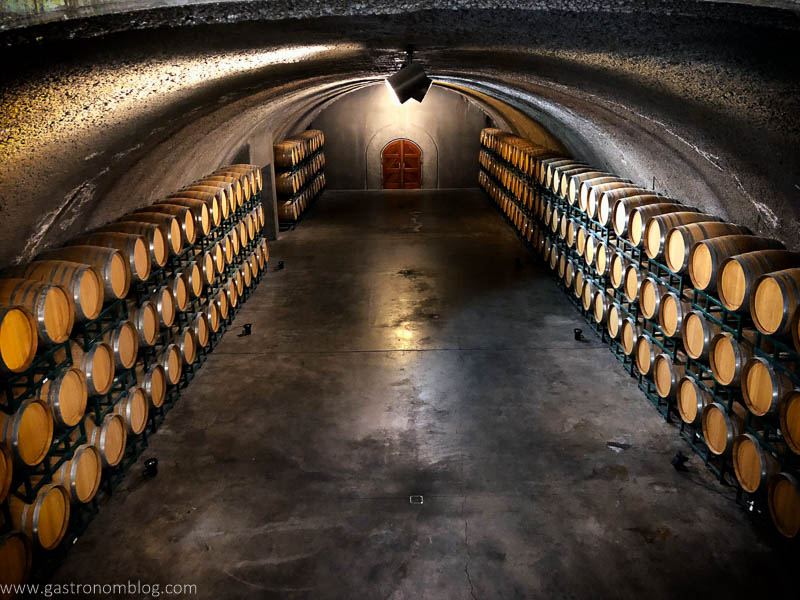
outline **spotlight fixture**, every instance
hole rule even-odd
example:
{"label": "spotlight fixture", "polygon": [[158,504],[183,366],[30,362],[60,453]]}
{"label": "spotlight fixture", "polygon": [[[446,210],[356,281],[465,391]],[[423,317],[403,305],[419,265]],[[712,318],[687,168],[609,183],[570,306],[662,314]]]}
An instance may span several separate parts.
{"label": "spotlight fixture", "polygon": [[418,63],[413,63],[412,49],[408,48],[406,56],[406,60],[399,71],[385,78],[386,84],[392,91],[401,105],[412,98],[420,102],[422,102],[433,81],[427,76],[423,67]]}

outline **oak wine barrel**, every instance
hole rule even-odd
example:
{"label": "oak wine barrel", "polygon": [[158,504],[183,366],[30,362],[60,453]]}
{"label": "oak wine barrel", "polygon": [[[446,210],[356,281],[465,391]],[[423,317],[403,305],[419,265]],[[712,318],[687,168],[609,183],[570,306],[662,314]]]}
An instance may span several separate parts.
{"label": "oak wine barrel", "polygon": [[[195,216],[188,207],[178,205],[158,204],[154,204],[146,207],[139,208],[130,213],[133,216],[145,216],[161,214],[171,217],[177,222],[180,232],[180,246],[178,252],[183,245],[190,245],[194,244],[198,236],[198,231]],[[170,222],[165,219],[162,222]]]}
{"label": "oak wine barrel", "polygon": [[629,263],[625,269],[623,279],[623,291],[626,298],[629,302],[634,302],[638,300],[639,288],[644,278],[644,273],[636,263]]}
{"label": "oak wine barrel", "polygon": [[76,448],[71,458],[61,465],[53,476],[53,482],[62,485],[67,491],[72,502],[85,504],[91,501],[98,491],[102,475],[102,458],[98,449],[89,444],[82,444]]}
{"label": "oak wine barrel", "polygon": [[159,331],[159,316],[157,306],[151,301],[145,300],[139,305],[132,301],[128,301],[128,314],[131,321],[136,329],[140,346],[148,347],[153,345],[157,338]]}
{"label": "oak wine barrel", "polygon": [[176,303],[170,286],[166,285],[159,288],[152,293],[150,299],[156,307],[161,325],[168,328],[173,325],[176,315]]}
{"label": "oak wine barrel", "polygon": [[644,237],[645,227],[649,219],[658,215],[676,212],[698,212],[694,208],[683,205],[671,199],[663,198],[661,203],[648,204],[635,207],[630,211],[627,229],[628,234],[628,238],[637,248],[641,245]]}
{"label": "oak wine barrel", "polygon": [[659,312],[661,301],[669,290],[661,283],[657,277],[651,275],[646,277],[641,283],[639,291],[639,305],[643,315],[648,319],[655,319]]}
{"label": "oak wine barrel", "polygon": [[584,213],[588,213],[589,198],[592,194],[592,190],[597,186],[609,183],[625,183],[622,179],[614,175],[609,174],[607,175],[602,175],[588,179],[582,182],[579,189],[577,200],[579,210]]}
{"label": "oak wine barrel", "polygon": [[768,503],[773,523],[780,534],[787,538],[795,538],[800,532],[800,484],[794,475],[786,472],[780,472],[770,480],[768,490]]}
{"label": "oak wine barrel", "polygon": [[555,167],[574,164],[576,162],[574,159],[563,157],[554,157],[539,161],[540,169],[538,177],[539,182],[549,189],[552,188],[553,176],[553,170]]}
{"label": "oak wine barrel", "polygon": [[608,308],[607,325],[607,329],[609,334],[612,339],[617,339],[620,333],[621,326],[624,315],[625,314],[620,304],[616,302],[612,302]]}
{"label": "oak wine barrel", "polygon": [[800,266],[800,253],[781,250],[761,250],[735,255],[724,260],[720,268],[717,283],[718,295],[723,305],[731,311],[748,311],[750,307],[750,302],[755,285],[761,275],[790,268]]}
{"label": "oak wine barrel", "polygon": [[584,253],[584,257],[588,267],[590,267],[594,264],[597,245],[597,237],[593,234],[589,232],[586,238]]}
{"label": "oak wine barrel", "polygon": [[137,384],[144,392],[150,404],[156,408],[162,406],[165,400],[167,387],[166,376],[163,367],[157,363],[152,364],[146,370],[143,362],[136,365],[136,378]]}
{"label": "oak wine barrel", "polygon": [[198,348],[203,348],[207,347],[210,341],[210,326],[208,322],[208,318],[206,313],[201,311],[195,314],[191,322],[194,330],[198,345]]}
{"label": "oak wine barrel", "polygon": [[712,338],[709,354],[709,363],[714,379],[723,386],[739,385],[743,368],[753,355],[753,348],[754,332],[748,333],[746,330],[742,332],[747,338],[740,341],[731,333],[724,331],[719,333]]}
{"label": "oak wine barrel", "polygon": [[702,418],[702,426],[704,438],[709,451],[718,456],[728,454],[733,446],[733,442],[739,434],[743,432],[746,413],[745,409],[738,403],[733,402],[733,410],[729,413],[723,405],[713,401],[703,409]]}
{"label": "oak wine barrel", "polygon": [[178,271],[172,277],[168,279],[168,285],[175,303],[175,310],[178,312],[183,312],[187,309],[190,299],[190,292],[187,280],[182,271]]}
{"label": "oak wine barrel", "polygon": [[763,448],[756,437],[749,433],[743,433],[734,440],[732,451],[732,459],[735,475],[741,487],[748,493],[754,493],[774,475],[780,471],[780,462]]}
{"label": "oak wine barrel", "polygon": [[585,281],[585,275],[583,269],[577,267],[575,273],[573,280],[573,293],[576,298],[582,299],[583,290]]}
{"label": "oak wine barrel", "polygon": [[650,218],[645,225],[643,242],[643,246],[648,257],[652,259],[656,259],[660,258],[665,250],[665,240],[669,231],[675,227],[700,222],[722,221],[721,219],[709,214],[688,211],[674,212],[656,215]]}
{"label": "oak wine barrel", "polygon": [[609,173],[595,170],[590,170],[572,175],[569,179],[567,199],[570,205],[575,205],[579,200],[581,186],[586,181],[592,180],[604,177],[613,177],[613,175]]}
{"label": "oak wine barrel", "polygon": [[70,349],[73,364],[82,370],[85,375],[89,395],[106,395],[112,386],[115,373],[115,358],[112,348],[104,342],[96,342],[86,351],[77,340],[71,340]]}
{"label": "oak wine barrel", "polygon": [[[10,451],[6,445],[0,443],[0,504],[4,501],[10,490],[13,477],[13,458]],[[0,577],[0,582],[4,581]]]}
{"label": "oak wine barrel", "polygon": [[[0,535],[0,585],[13,586],[23,584],[28,580],[32,563],[32,554],[31,543],[26,535],[18,531],[11,531]],[[1,596],[4,600],[13,598],[11,594]]]}
{"label": "oak wine barrel", "polygon": [[692,311],[691,303],[680,298],[677,293],[669,291],[663,295],[658,309],[659,323],[662,330],[667,336],[672,338],[680,336],[683,330],[685,318]]}
{"label": "oak wine barrel", "polygon": [[716,291],[719,272],[723,261],[729,257],[757,250],[776,249],[783,249],[784,245],[778,240],[750,235],[742,235],[735,234],[714,237],[699,241],[691,247],[688,268],[688,272],[694,287],[712,293]]}
{"label": "oak wine barrel", "polygon": [[569,203],[569,194],[570,180],[572,176],[587,173],[595,172],[594,168],[590,167],[584,163],[580,164],[577,164],[570,168],[562,168],[556,169],[557,176],[554,180],[554,192],[561,198]]}
{"label": "oak wine barrel", "polygon": [[[33,315],[39,340],[45,344],[58,344],[67,340],[72,330],[75,316],[71,300],[67,293],[59,286],[27,279],[15,278],[1,278],[0,283],[0,304],[7,306],[21,306]],[[20,351],[27,351],[25,341],[23,337],[20,341]],[[20,331],[24,332],[25,328],[21,326]]]}
{"label": "oak wine barrel", "polygon": [[225,273],[224,272],[226,264],[225,256],[224,243],[221,239],[221,241],[216,243],[210,250],[213,256],[216,273],[219,274]]}
{"label": "oak wine barrel", "polygon": [[664,253],[667,266],[673,273],[682,273],[689,265],[690,252],[696,243],[712,238],[731,235],[749,235],[752,231],[744,226],[712,220],[713,221],[703,221],[677,226],[669,230],[666,236]]}
{"label": "oak wine barrel", "polygon": [[230,309],[233,309],[237,307],[239,298],[237,290],[237,287],[233,278],[229,278],[225,283],[223,287],[228,298]]}
{"label": "oak wine barrel", "polygon": [[149,404],[148,397],[144,389],[138,385],[134,385],[126,390],[121,396],[114,407],[114,413],[122,417],[128,435],[138,436],[144,431],[147,425],[149,412]]}
{"label": "oak wine barrel", "polygon": [[215,333],[219,330],[221,322],[221,316],[219,312],[219,308],[215,300],[211,299],[205,307],[205,312],[211,332]]}
{"label": "oak wine barrel", "polygon": [[123,298],[128,294],[131,280],[131,268],[122,253],[118,249],[99,246],[84,246],[78,245],[53,249],[42,252],[37,256],[36,261],[59,260],[85,264],[93,267],[100,277],[104,288],[104,297],[106,301]]}
{"label": "oak wine barrel", "polygon": [[196,260],[192,260],[185,266],[181,272],[185,278],[188,288],[188,290],[192,298],[196,298],[201,295],[205,282],[203,273],[201,263]]}
{"label": "oak wine barrel", "polygon": [[721,330],[720,326],[712,322],[705,317],[703,313],[697,310],[693,310],[685,317],[682,332],[682,337],[686,353],[692,358],[698,360],[707,358],[711,345],[711,341]]}
{"label": "oak wine barrel", "polygon": [[635,207],[663,202],[665,198],[656,194],[652,191],[637,187],[627,187],[607,192],[602,195],[598,212],[598,219],[601,224],[611,227],[618,236],[622,237],[627,236],[627,230],[630,211]]}
{"label": "oak wine barrel", "polygon": [[611,179],[613,180],[593,185],[588,192],[586,205],[584,210],[589,217],[595,220],[599,208],[602,196],[607,192],[619,189],[626,189],[632,187],[632,183],[618,178]]}
{"label": "oak wine barrel", "polygon": [[[218,226],[227,215],[227,208],[229,204],[226,196],[224,190],[219,188],[202,186],[192,186],[170,195],[164,201],[174,203],[190,207],[194,206],[189,201],[197,201],[201,202],[206,206],[210,219],[211,229]],[[226,207],[224,217],[222,206]]]}
{"label": "oak wine barrel", "polygon": [[137,330],[132,321],[126,320],[120,322],[115,326],[108,330],[103,335],[103,341],[110,346],[113,352],[115,361],[115,367],[122,369],[131,369],[135,363],[139,347],[139,335]]}
{"label": "oak wine barrel", "polygon": [[226,176],[213,175],[215,176],[208,176],[200,180],[200,183],[207,184],[219,184],[222,186],[228,186],[225,191],[229,201],[229,214],[235,212],[238,207],[242,206],[244,199],[244,191],[240,182],[237,178]]}
{"label": "oak wine barrel", "polygon": [[78,424],[84,416],[88,399],[88,387],[85,375],[82,370],[74,366],[62,368],[52,379],[47,378],[42,381],[38,396],[49,407],[55,424],[61,428],[69,428]]}
{"label": "oak wine barrel", "polygon": [[595,255],[595,268],[599,276],[607,275],[609,263],[608,257],[609,251],[609,247],[605,242],[598,240],[596,244]]}
{"label": "oak wine barrel", "polygon": [[609,264],[609,279],[611,284],[614,289],[618,289],[623,285],[625,272],[628,262],[622,253],[616,252],[611,256]]}
{"label": "oak wine barrel", "polygon": [[174,338],[174,342],[180,351],[184,364],[189,365],[193,363],[197,356],[197,349],[198,343],[192,324],[179,330]]}
{"label": "oak wine barrel", "polygon": [[50,448],[53,435],[53,421],[49,407],[42,401],[35,399],[31,399],[23,402],[14,414],[10,415],[0,411],[0,442],[4,443],[11,452],[14,457],[24,465],[35,466],[42,462]]}
{"label": "oak wine barrel", "polygon": [[21,306],[0,306],[0,371],[10,373],[19,373],[28,369],[34,360],[38,347],[38,334],[35,319],[29,310]]}
{"label": "oak wine barrel", "polygon": [[599,324],[605,324],[608,316],[608,311],[612,300],[606,295],[605,290],[599,289],[595,291],[592,303],[592,313],[595,322]]}
{"label": "oak wine barrel", "polygon": [[168,385],[176,385],[180,380],[182,372],[182,356],[180,350],[176,344],[171,343],[158,349],[157,355],[159,364],[163,367]]}
{"label": "oak wine barrel", "polygon": [[649,332],[642,332],[637,338],[635,344],[635,362],[637,369],[641,375],[646,375],[650,374],[654,364],[658,349]]}
{"label": "oak wine barrel", "polygon": [[795,388],[787,393],[781,401],[779,414],[780,418],[780,429],[786,443],[790,450],[796,454],[800,454],[800,389]]}
{"label": "oak wine barrel", "polygon": [[677,395],[679,384],[685,373],[686,368],[685,365],[674,361],[670,355],[662,352],[655,357],[653,368],[653,380],[659,397],[666,399],[675,397]]}
{"label": "oak wine barrel", "polygon": [[173,207],[182,207],[189,210],[192,218],[195,231],[196,238],[204,237],[208,235],[213,227],[219,224],[213,222],[211,210],[207,204],[202,200],[191,198],[170,198],[156,202],[151,208],[158,209],[163,206],[171,209]]}
{"label": "oak wine barrel", "polygon": [[790,333],[790,325],[800,302],[800,266],[764,274],[756,281],[750,304],[750,312],[754,323],[760,332],[770,335],[784,335]]}
{"label": "oak wine barrel", "polygon": [[790,378],[782,371],[776,368],[768,361],[761,357],[753,356],[747,362],[742,370],[741,377],[742,395],[748,409],[757,416],[762,416],[773,413],[777,410],[779,403],[794,387]]}
{"label": "oak wine barrel", "polygon": [[51,483],[41,487],[32,503],[27,503],[14,495],[9,496],[8,506],[14,528],[24,533],[40,547],[45,550],[51,550],[57,547],[66,533],[70,512],[70,503],[68,491],[60,484]]}
{"label": "oak wine barrel", "polygon": [[144,221],[136,220],[133,216],[127,215],[115,222],[110,223],[96,229],[91,233],[122,233],[139,236],[144,240],[151,263],[162,268],[168,260],[170,251],[167,235],[162,226]]}
{"label": "oak wine barrel", "polygon": [[124,421],[120,415],[112,412],[107,414],[98,425],[93,416],[88,414],[84,421],[84,426],[86,433],[87,442],[99,451],[104,466],[113,467],[119,464],[124,455],[127,439],[127,430]]}
{"label": "oak wine barrel", "polygon": [[151,223],[159,227],[164,234],[166,239],[168,251],[174,254],[179,254],[184,244],[184,235],[181,222],[173,215],[160,212],[133,212],[124,216],[119,219],[120,222]]}
{"label": "oak wine barrel", "polygon": [[573,283],[576,270],[575,264],[572,259],[567,259],[565,270],[563,278],[564,284],[567,290],[571,289]]}
{"label": "oak wine barrel", "polygon": [[25,279],[40,281],[44,283],[59,286],[70,295],[75,314],[75,319],[81,321],[96,319],[101,312],[104,300],[104,287],[100,275],[92,266],[82,263],[59,260],[35,260],[35,261],[6,270],[9,275]]}
{"label": "oak wine barrel", "polygon": [[[253,282],[253,276],[250,261],[250,257],[246,257],[242,263],[240,270],[244,286],[249,289]],[[566,264],[566,253],[562,254],[563,266],[560,260],[559,268],[559,274],[563,279],[563,276]]]}
{"label": "oak wine barrel", "polygon": [[[144,236],[136,234],[112,232],[93,232],[75,238],[68,242],[67,248],[79,248],[83,251],[86,247],[95,246],[109,248],[118,251],[126,261],[132,277],[139,281],[145,281],[149,278],[152,266],[150,250],[147,240]],[[115,288],[119,289],[120,285],[116,283]]]}
{"label": "oak wine barrel", "polygon": [[701,419],[705,407],[713,402],[713,396],[703,387],[698,382],[695,376],[685,374],[679,382],[677,392],[677,406],[679,414],[683,422],[692,425],[696,425]]}
{"label": "oak wine barrel", "polygon": [[591,311],[595,292],[598,290],[594,283],[590,280],[586,279],[583,284],[583,288],[581,292],[581,301],[584,311]]}
{"label": "oak wine barrel", "polygon": [[636,345],[636,341],[640,334],[640,328],[633,316],[628,316],[623,318],[620,328],[620,341],[623,351],[626,356],[631,356],[634,352]]}

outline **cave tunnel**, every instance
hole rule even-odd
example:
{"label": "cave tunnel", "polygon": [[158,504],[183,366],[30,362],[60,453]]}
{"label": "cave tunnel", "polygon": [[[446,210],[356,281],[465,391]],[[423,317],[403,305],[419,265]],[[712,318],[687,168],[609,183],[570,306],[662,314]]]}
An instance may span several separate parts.
{"label": "cave tunnel", "polygon": [[[796,597],[800,517],[800,191],[800,4],[794,0],[428,2],[6,0],[0,11],[0,598],[63,592],[78,596],[485,598]],[[392,76],[413,70],[426,74],[408,102]]]}

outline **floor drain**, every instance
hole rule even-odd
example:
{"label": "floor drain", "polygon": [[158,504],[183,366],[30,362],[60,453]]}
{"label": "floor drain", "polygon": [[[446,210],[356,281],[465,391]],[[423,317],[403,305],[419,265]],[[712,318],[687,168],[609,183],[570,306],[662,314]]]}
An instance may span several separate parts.
{"label": "floor drain", "polygon": [[422,505],[424,500],[422,495],[411,495],[410,497],[409,495],[409,500],[410,504],[418,505]]}

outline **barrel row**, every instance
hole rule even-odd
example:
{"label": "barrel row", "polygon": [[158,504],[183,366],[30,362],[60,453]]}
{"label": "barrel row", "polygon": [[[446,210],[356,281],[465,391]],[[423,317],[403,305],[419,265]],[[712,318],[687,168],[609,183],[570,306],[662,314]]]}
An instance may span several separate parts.
{"label": "barrel row", "polygon": [[274,155],[274,160],[276,167],[283,169],[293,169],[300,165],[309,157],[316,153],[323,147],[325,139],[323,131],[318,130],[307,130],[296,136],[287,138],[273,146]]}
{"label": "barrel row", "polygon": [[[154,430],[154,414],[163,414],[186,381],[184,373],[199,368],[202,353],[208,352],[265,270],[269,258],[267,242],[261,234],[265,218],[260,203],[261,173],[249,165],[235,165],[219,170],[162,203],[132,212],[107,227],[116,229],[116,223],[135,223],[137,232],[99,231],[84,235],[111,235],[46,251],[30,264],[14,268],[0,285],[14,302],[0,307],[0,350],[5,374],[0,374],[0,447],[0,500],[9,519],[0,538],[0,555],[14,567],[3,571],[1,583],[24,581],[31,566],[31,549],[51,550],[59,546],[70,525],[70,516],[92,501],[104,479],[121,468],[125,456],[133,455],[145,429]],[[46,350],[55,368],[30,370],[30,356]],[[156,250],[168,256],[162,267],[156,260]]]}
{"label": "barrel row", "polygon": [[318,130],[307,130],[299,135],[274,145],[275,169],[275,184],[278,197],[278,213],[279,221],[287,225],[297,222],[325,187],[326,181],[324,172],[325,156],[322,150],[324,143],[324,134]]}
{"label": "barrel row", "polygon": [[[479,182],[524,241],[536,250],[558,276],[567,292],[597,326],[602,328],[621,356],[690,427],[696,427],[710,453],[731,465],[739,485],[748,493],[766,490],[773,519],[780,533],[792,538],[799,532],[800,498],[795,476],[780,447],[797,453],[800,437],[800,394],[786,370],[795,368],[771,350],[770,342],[792,334],[791,325],[799,319],[792,272],[800,266],[797,254],[787,251],[779,241],[752,235],[751,231],[637,186],[631,182],[569,158],[554,156],[515,136],[494,130],[483,130]],[[697,301],[706,295],[745,324],[733,333]],[[778,447],[765,441],[778,435]]]}

